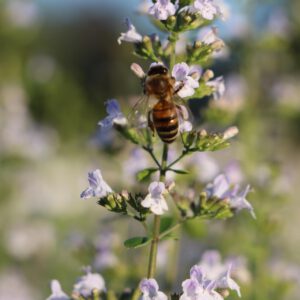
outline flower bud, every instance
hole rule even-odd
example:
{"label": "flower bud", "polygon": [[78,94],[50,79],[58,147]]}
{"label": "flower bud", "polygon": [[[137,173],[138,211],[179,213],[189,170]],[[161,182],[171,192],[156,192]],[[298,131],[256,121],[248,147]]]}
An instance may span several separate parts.
{"label": "flower bud", "polygon": [[143,70],[141,66],[140,65],[136,63],[132,63],[130,67],[132,71],[138,78],[143,79],[146,75]]}
{"label": "flower bud", "polygon": [[212,70],[208,69],[209,70],[206,70],[202,76],[203,80],[206,82],[212,78],[214,77],[214,72]]}
{"label": "flower bud", "polygon": [[215,41],[211,44],[211,47],[214,51],[218,51],[224,47],[225,45],[225,43],[220,39],[219,39]]}
{"label": "flower bud", "polygon": [[223,137],[224,138],[222,139],[227,140],[237,135],[239,132],[238,128],[235,126],[229,128],[224,132]]}

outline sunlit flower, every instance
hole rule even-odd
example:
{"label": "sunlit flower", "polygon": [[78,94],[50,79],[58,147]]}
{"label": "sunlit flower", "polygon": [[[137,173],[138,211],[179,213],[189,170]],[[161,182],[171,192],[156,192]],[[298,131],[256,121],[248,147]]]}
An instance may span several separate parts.
{"label": "sunlit flower", "polygon": [[230,277],[231,271],[232,266],[229,266],[225,274],[218,279],[216,283],[216,286],[219,288],[226,289],[228,288],[237,292],[238,296],[241,297],[241,294],[239,285]]}
{"label": "sunlit flower", "polygon": [[162,215],[165,211],[169,210],[165,199],[163,195],[166,191],[165,184],[162,182],[153,182],[149,185],[148,189],[149,193],[146,197],[141,203],[142,206],[150,209],[153,213],[157,215]]}
{"label": "sunlit flower", "polygon": [[231,208],[237,211],[239,211],[243,209],[247,209],[249,211],[253,218],[255,218],[255,214],[252,205],[245,199],[250,189],[249,184],[243,191],[239,191],[239,185],[230,183],[224,174],[220,174],[214,179],[213,183],[211,183],[206,186],[206,190],[208,197],[216,197],[223,200],[227,199],[229,202]]}
{"label": "sunlit flower", "polygon": [[142,41],[142,35],[138,33],[135,27],[127,17],[125,20],[125,23],[127,27],[127,32],[123,33],[121,33],[121,35],[117,40],[120,45],[122,42],[123,41],[133,43],[138,43]]}
{"label": "sunlit flower", "polygon": [[109,115],[102,120],[98,122],[98,126],[99,125],[103,128],[108,129],[112,127],[114,125],[112,124],[117,124],[123,126],[127,124],[127,120],[124,116],[120,109],[120,107],[118,101],[115,99],[111,99],[106,102],[106,110],[108,114]]}
{"label": "sunlit flower", "polygon": [[143,294],[142,296],[142,300],[166,300],[168,299],[166,295],[163,292],[159,291],[159,287],[158,284],[155,279],[151,278],[149,279],[143,279],[140,284],[140,290],[141,290]]}
{"label": "sunlit flower", "polygon": [[70,299],[67,294],[65,294],[61,288],[61,286],[58,280],[52,280],[51,283],[51,288],[52,294],[45,300],[68,300]]}
{"label": "sunlit flower", "polygon": [[97,169],[93,171],[88,173],[88,175],[89,187],[81,193],[80,197],[85,199],[87,198],[96,197],[100,197],[98,198],[104,197],[108,194],[112,192],[112,190],[109,185],[105,182],[99,169]]}
{"label": "sunlit flower", "polygon": [[149,8],[148,12],[149,14],[154,16],[157,19],[162,20],[166,20],[169,16],[173,16],[175,13],[178,7],[178,3],[174,5],[170,0],[158,0]]}
{"label": "sunlit flower", "polygon": [[212,87],[213,89],[213,96],[215,100],[217,100],[221,98],[224,95],[225,91],[225,85],[224,81],[223,76],[219,76],[221,77],[218,77],[213,80],[207,82],[206,85]]}
{"label": "sunlit flower", "polygon": [[220,10],[219,6],[215,4],[213,0],[195,0],[194,4],[193,5],[190,9],[193,13],[194,12],[200,13],[203,18],[209,20],[213,20],[214,17],[218,14],[219,14]]}
{"label": "sunlit flower", "polygon": [[172,76],[176,79],[175,88],[179,90],[177,94],[182,98],[194,95],[195,89],[199,87],[199,82],[198,82],[200,78],[202,70],[199,66],[193,66],[189,67],[186,63],[182,62],[184,63],[179,63],[174,66],[172,72]]}
{"label": "sunlit flower", "polygon": [[93,291],[99,291],[97,292],[105,291],[105,283],[103,277],[99,274],[95,273],[91,273],[91,272],[90,268],[87,268],[86,273],[87,274],[79,278],[77,282],[74,286],[73,293],[76,295],[83,295],[81,296],[87,297],[91,296]]}

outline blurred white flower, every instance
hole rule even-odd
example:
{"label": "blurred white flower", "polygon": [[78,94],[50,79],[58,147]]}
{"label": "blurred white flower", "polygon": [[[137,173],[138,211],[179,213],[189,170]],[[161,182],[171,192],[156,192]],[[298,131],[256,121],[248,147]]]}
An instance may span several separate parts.
{"label": "blurred white flower", "polygon": [[238,128],[235,126],[231,126],[233,127],[230,127],[224,131],[223,135],[223,139],[226,140],[230,139],[236,136],[239,132]]}
{"label": "blurred white flower", "polygon": [[106,105],[106,109],[108,116],[106,117],[102,120],[98,122],[98,125],[105,129],[109,129],[114,125],[112,124],[117,124],[123,126],[125,126],[127,124],[127,120],[121,111],[120,108],[118,101],[115,99],[110,99],[105,103]]}
{"label": "blurred white flower", "polygon": [[148,166],[148,161],[144,151],[139,148],[134,148],[130,153],[129,157],[125,160],[124,160],[122,168],[123,170],[123,176],[124,178],[129,184],[134,185],[136,182],[136,174],[140,171],[144,169]]}
{"label": "blurred white flower", "polygon": [[27,107],[26,91],[19,83],[7,83],[3,82],[0,87],[0,153],[6,153],[10,155],[16,155],[36,160],[42,158],[44,158],[50,154],[55,150],[57,143],[57,137],[54,131],[37,125],[32,120]]}
{"label": "blurred white flower", "polygon": [[153,16],[157,19],[161,20],[165,20],[168,19],[169,16],[173,16],[175,13],[178,7],[178,6],[177,2],[175,5],[169,0],[157,0],[156,3],[155,3],[149,8],[148,13]]}
{"label": "blurred white flower", "polygon": [[58,280],[52,280],[51,283],[51,290],[52,294],[45,300],[68,300],[70,299],[67,294],[65,294],[61,288],[61,286]]}
{"label": "blurred white flower", "polygon": [[245,177],[242,170],[239,162],[237,161],[231,161],[224,169],[224,173],[231,183],[232,182],[233,182],[237,184],[241,183],[244,181]]}
{"label": "blurred white flower", "polygon": [[114,251],[114,247],[119,244],[119,239],[117,235],[108,230],[106,230],[99,235],[98,235],[94,243],[96,250],[96,254],[94,258],[93,265],[94,268],[100,271],[104,269],[109,268],[116,266],[118,262],[118,258],[115,254]]}
{"label": "blurred white flower", "polygon": [[20,260],[24,260],[29,259],[33,257],[42,253],[45,254],[50,251],[55,247],[55,235],[54,228],[50,224],[43,222],[34,222],[30,223],[23,223],[15,225],[7,230],[5,234],[4,244],[8,252],[15,258]]}
{"label": "blurred white flower", "polygon": [[0,299],[7,300],[37,300],[41,299],[33,290],[29,282],[27,282],[25,277],[21,275],[21,271],[13,271],[9,269],[4,269],[0,274]]}
{"label": "blurred white flower", "polygon": [[38,20],[38,13],[39,13],[37,4],[34,1],[30,0],[8,0],[6,6],[6,11],[9,21],[16,26],[23,27],[28,27],[34,25]]}
{"label": "blurred white flower", "polygon": [[112,192],[112,190],[109,185],[105,182],[99,169],[97,169],[93,171],[88,173],[88,175],[89,187],[81,193],[80,197],[84,199],[85,199],[93,197],[100,197],[98,198],[104,197],[108,194]]}
{"label": "blurred white flower", "polygon": [[197,178],[202,182],[206,183],[211,180],[215,178],[220,171],[219,165],[218,164],[216,160],[210,154],[202,152],[198,152],[191,156],[187,162],[187,165],[192,167],[195,171],[197,175]]}
{"label": "blurred white flower", "polygon": [[133,43],[137,43],[142,42],[142,35],[138,33],[135,27],[127,17],[125,20],[125,23],[127,27],[127,32],[123,33],[121,33],[121,35],[117,40],[120,45],[122,42],[123,41]]}
{"label": "blurred white flower", "polygon": [[190,67],[186,63],[182,62],[184,63],[179,63],[174,66],[172,71],[172,75],[175,79],[176,81],[175,85],[175,89],[179,89],[178,93],[177,93],[180,97],[184,98],[185,97],[191,96],[193,95],[195,91],[194,90],[199,87],[199,81],[202,71],[201,67],[195,65]]}
{"label": "blurred white flower", "polygon": [[167,300],[168,298],[163,292],[159,291],[159,287],[155,279],[151,278],[149,279],[143,279],[140,283],[140,289],[143,295],[142,296],[142,300]]}
{"label": "blurred white flower", "polygon": [[149,185],[148,189],[149,193],[146,197],[141,203],[142,206],[150,209],[153,213],[157,215],[162,215],[165,211],[169,210],[165,199],[163,195],[163,194],[167,192],[165,185],[163,182],[153,182]]}
{"label": "blurred white flower", "polygon": [[90,268],[86,268],[86,275],[83,276],[79,278],[75,285],[74,284],[73,293],[76,295],[82,295],[83,297],[87,297],[91,296],[94,290],[96,290],[99,292],[105,291],[105,283],[103,277],[99,274],[95,273],[91,273],[91,272]]}
{"label": "blurred white flower", "polygon": [[213,96],[215,100],[217,100],[221,98],[224,95],[225,91],[225,85],[224,81],[223,76],[219,76],[221,77],[218,77],[213,80],[206,82],[206,85],[212,87],[213,89]]}

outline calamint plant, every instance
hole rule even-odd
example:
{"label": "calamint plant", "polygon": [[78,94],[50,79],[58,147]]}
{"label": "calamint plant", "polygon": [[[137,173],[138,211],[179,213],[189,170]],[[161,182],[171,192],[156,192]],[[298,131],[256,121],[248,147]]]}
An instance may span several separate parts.
{"label": "calamint plant", "polygon": [[[81,299],[125,299],[162,300],[169,299],[192,300],[222,300],[234,290],[240,298],[241,294],[239,285],[232,277],[232,271],[235,266],[232,262],[222,263],[218,252],[212,251],[204,253],[201,261],[193,266],[183,282],[181,292],[175,293],[161,290],[156,279],[157,256],[159,249],[159,242],[168,239],[174,239],[174,232],[187,221],[193,219],[213,220],[231,218],[241,210],[246,209],[255,218],[254,209],[246,199],[250,189],[249,185],[243,188],[235,182],[231,182],[226,174],[220,174],[202,188],[193,183],[183,187],[176,179],[190,175],[184,164],[192,160],[193,156],[204,152],[219,151],[230,146],[230,140],[238,134],[238,128],[234,126],[219,132],[211,132],[204,128],[197,128],[187,104],[190,98],[200,101],[205,97],[213,97],[216,102],[226,90],[222,76],[214,78],[214,73],[208,67],[216,53],[222,51],[225,43],[217,36],[217,29],[210,24],[217,18],[224,18],[222,3],[211,0],[159,0],[150,2],[145,13],[157,28],[167,34],[167,39],[163,40],[156,34],[142,35],[128,18],[125,23],[127,28],[117,40],[119,44],[126,42],[132,44],[136,56],[149,61],[149,67],[147,71],[135,63],[131,65],[131,69],[141,83],[142,98],[134,105],[129,113],[123,112],[117,100],[112,98],[106,102],[107,116],[98,123],[102,130],[115,130],[138,149],[145,152],[153,162],[153,166],[136,171],[136,179],[140,187],[132,191],[125,189],[118,191],[109,185],[98,168],[88,173],[88,186],[81,194],[82,199],[97,198],[100,206],[113,213],[135,219],[145,230],[145,234],[127,239],[123,245],[128,248],[149,247],[148,267],[140,281],[135,287],[114,292],[110,290],[109,282],[105,282],[100,274],[93,273],[90,268],[85,269],[85,274],[75,282],[71,297],[65,293],[56,279],[51,282],[52,295],[46,300]],[[187,41],[178,47],[183,35],[187,37],[190,31],[201,31],[200,38],[193,41]],[[145,182],[149,187],[145,191]]]}

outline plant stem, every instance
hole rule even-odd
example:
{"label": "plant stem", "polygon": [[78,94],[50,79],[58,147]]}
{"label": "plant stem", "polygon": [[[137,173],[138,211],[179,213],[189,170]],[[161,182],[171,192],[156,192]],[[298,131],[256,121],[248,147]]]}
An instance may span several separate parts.
{"label": "plant stem", "polygon": [[[150,251],[148,269],[147,277],[149,278],[153,278],[155,274],[156,268],[157,253],[158,247],[160,228],[160,217],[159,215],[155,215],[154,219],[153,234]],[[167,169],[166,168],[167,164],[168,150],[168,144],[164,143],[163,150],[161,167],[159,180],[164,182]]]}
{"label": "plant stem", "polygon": [[185,150],[183,150],[182,154],[175,160],[166,167],[167,170],[177,163],[178,162],[184,157],[188,154],[189,154],[189,152]]}
{"label": "plant stem", "polygon": [[143,146],[143,149],[148,152],[160,170],[161,168],[161,166],[154,154],[153,151],[154,150],[148,147]]}

